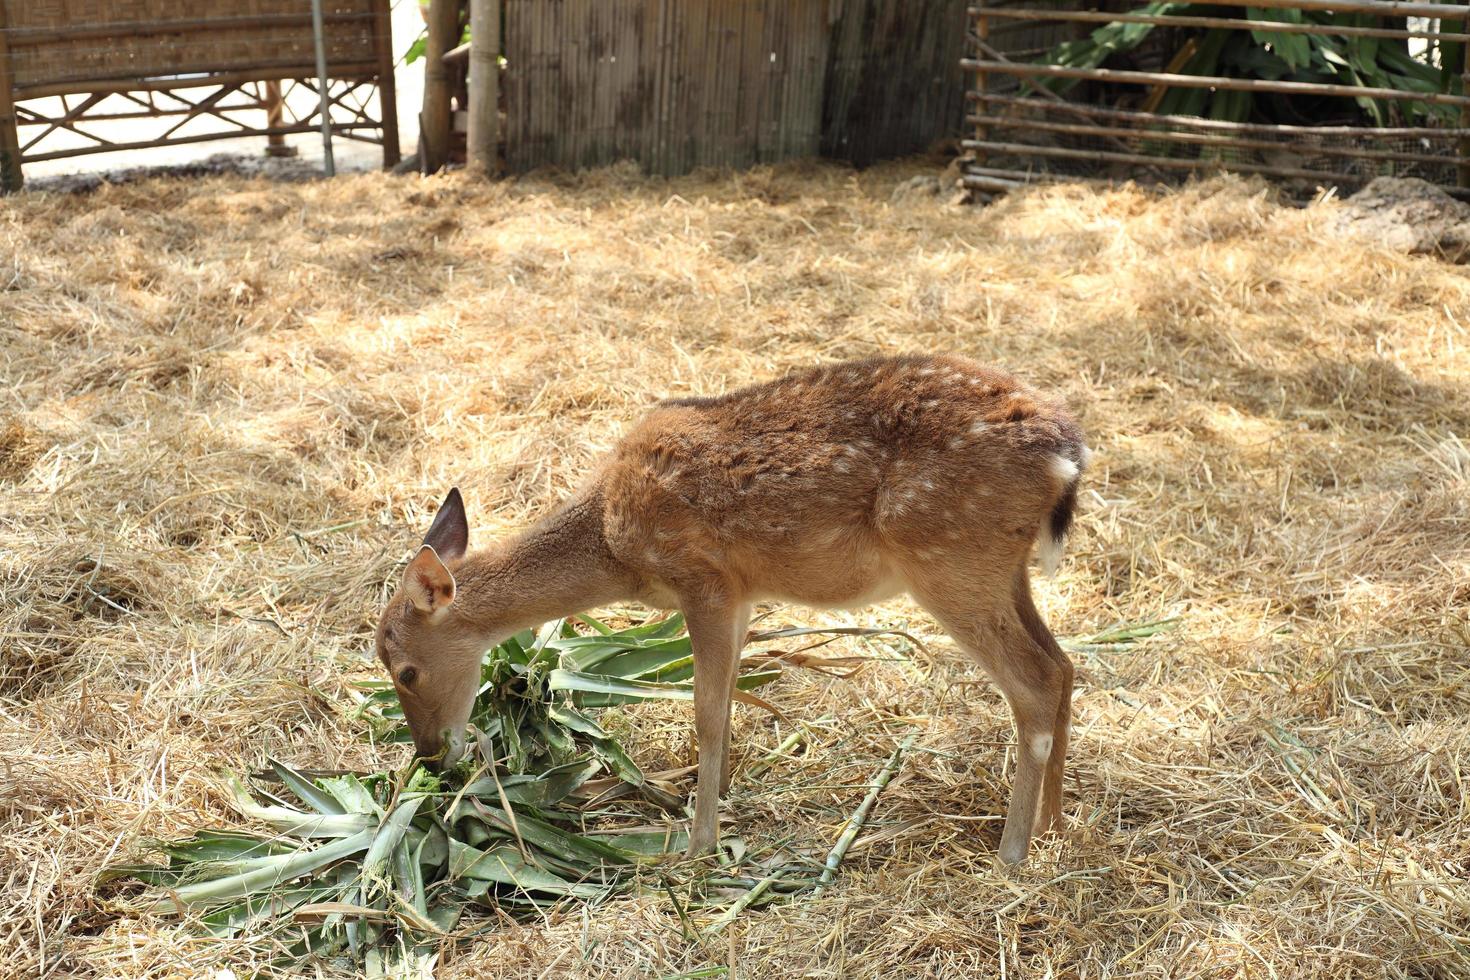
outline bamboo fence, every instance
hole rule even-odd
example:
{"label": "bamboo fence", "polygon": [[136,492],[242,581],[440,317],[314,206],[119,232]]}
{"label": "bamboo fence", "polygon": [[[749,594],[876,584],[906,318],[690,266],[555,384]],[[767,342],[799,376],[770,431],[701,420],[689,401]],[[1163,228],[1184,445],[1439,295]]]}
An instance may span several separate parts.
{"label": "bamboo fence", "polygon": [[[1228,170],[1320,185],[1357,185],[1384,174],[1420,176],[1449,187],[1458,194],[1470,193],[1470,85],[1470,59],[1460,65],[1464,90],[1423,92],[1328,83],[1188,74],[1155,51],[1157,65],[1085,68],[1027,59],[1014,46],[996,43],[997,32],[1020,25],[1042,33],[1047,47],[1115,22],[1181,29],[1251,30],[1344,37],[1452,42],[1438,48],[1465,59],[1470,51],[1470,6],[1428,2],[1399,3],[1386,0],[1255,0],[1221,7],[1221,15],[1155,13],[1138,9],[1116,11],[1044,8],[974,0],[970,6],[969,56],[961,62],[974,80],[967,94],[969,137],[962,143],[975,157],[963,180],[980,190],[998,190],[1055,174],[1084,177],[1186,174]],[[1372,99],[1395,103],[1414,101],[1459,109],[1457,125],[1335,125],[1335,118],[1320,125],[1230,121],[1146,111],[1150,99],[1173,87],[1330,99]],[[1360,13],[1374,17],[1372,24],[1325,25],[1254,20],[1239,16],[1240,8]],[[1063,78],[1083,82],[1066,99],[1036,82]]]}

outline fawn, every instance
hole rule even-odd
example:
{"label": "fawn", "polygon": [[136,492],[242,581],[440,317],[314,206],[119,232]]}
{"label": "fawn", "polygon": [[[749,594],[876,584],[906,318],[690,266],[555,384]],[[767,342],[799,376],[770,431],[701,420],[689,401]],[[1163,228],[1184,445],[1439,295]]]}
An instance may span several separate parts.
{"label": "fawn", "polygon": [[1033,541],[1053,568],[1072,520],[1079,477],[1088,455],[1079,427],[1063,407],[1006,374],[961,356],[886,357],[819,367],[718,397],[673,399],[659,403],[608,454],[582,489],[523,534],[469,554],[468,523],[458,489],[451,489],[380,619],[375,646],[397,689],[418,753],[449,765],[461,755],[483,652],[513,633],[544,621],[624,599],[684,611],[693,649],[698,781],[688,854],[696,857],[716,847],[719,795],[728,788],[731,696],[753,601],[776,598],[815,607],[856,607],[908,591],[979,664],[1008,699],[1018,736],[1017,772],[998,854],[1008,864],[1024,861],[1032,833],[1059,826],[1074,668],[1039,616],[1032,599],[1027,564]]}

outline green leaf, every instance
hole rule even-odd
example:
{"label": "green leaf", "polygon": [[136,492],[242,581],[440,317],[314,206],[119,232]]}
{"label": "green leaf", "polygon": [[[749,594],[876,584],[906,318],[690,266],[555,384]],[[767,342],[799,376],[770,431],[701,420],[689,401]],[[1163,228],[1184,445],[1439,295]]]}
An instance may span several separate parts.
{"label": "green leaf", "polygon": [[384,812],[357,776],[350,774],[345,775],[325,778],[319,781],[319,786],[336,799],[346,813],[352,814],[371,815],[381,820]]}
{"label": "green leaf", "polygon": [[304,904],[333,900],[342,891],[335,883],[326,885],[273,890],[249,896],[243,901],[205,914],[200,918],[212,935],[222,938],[232,938],[239,935],[256,932],[259,923],[280,918]]}
{"label": "green leaf", "polygon": [[343,814],[348,812],[331,794],[321,789],[314,783],[281,762],[271,759],[269,765],[278,778],[303,802],[324,814]]}
{"label": "green leaf", "polygon": [[338,814],[314,814],[284,806],[264,806],[256,802],[247,788],[233,775],[229,780],[235,806],[243,815],[266,823],[284,835],[302,838],[331,837],[347,837],[375,827],[379,822],[368,815],[356,813]]}
{"label": "green leaf", "polygon": [[648,700],[693,700],[693,688],[691,684],[662,683],[647,681],[635,681],[599,674],[559,669],[551,672],[548,682],[548,689],[555,691],[565,691],[577,694],[595,694],[610,695],[629,702]]}
{"label": "green leaf", "polygon": [[465,786],[463,796],[480,797],[497,804],[500,799],[499,792],[503,789],[506,799],[515,804],[543,807],[554,805],[567,797],[598,771],[600,767],[597,762],[582,758],[547,770],[538,776],[524,775],[508,775],[499,778],[499,788],[495,776],[483,777]]}
{"label": "green leaf", "polygon": [[156,911],[177,911],[196,906],[214,906],[236,901],[274,889],[298,877],[313,872],[366,849],[375,835],[375,830],[366,830],[349,837],[332,841],[313,849],[257,859],[234,874],[178,887],[154,905]]}
{"label": "green leaf", "polygon": [[[605,886],[569,881],[549,872],[527,864],[517,849],[511,845],[502,845],[489,850],[482,850],[451,840],[450,878],[454,880],[465,879],[478,882],[508,885],[526,892],[537,892],[561,897],[598,898],[607,892]],[[488,888],[466,890],[471,895],[484,895]]]}
{"label": "green leaf", "polygon": [[387,865],[393,851],[404,837],[424,798],[419,797],[401,801],[378,830],[363,860],[363,875],[367,878],[381,878],[386,875]]}

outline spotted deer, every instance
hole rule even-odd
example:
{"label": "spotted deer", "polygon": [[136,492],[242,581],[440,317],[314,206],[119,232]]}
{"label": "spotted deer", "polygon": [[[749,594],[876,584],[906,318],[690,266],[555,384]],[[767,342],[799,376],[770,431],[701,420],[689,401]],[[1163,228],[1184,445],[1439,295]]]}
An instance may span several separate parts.
{"label": "spotted deer", "polygon": [[688,851],[695,857],[715,848],[719,797],[728,788],[732,691],[753,602],[775,598],[813,607],[858,607],[907,591],[984,670],[1010,703],[1018,736],[1016,775],[998,854],[1008,864],[1024,860],[1033,831],[1059,826],[1074,669],[1038,614],[1031,595],[1027,561],[1036,542],[1044,565],[1054,566],[1073,517],[1079,477],[1088,455],[1078,426],[1062,405],[1002,372],[958,355],[881,358],[819,367],[717,397],[673,399],[659,403],[604,457],[582,489],[525,532],[471,554],[461,494],[451,489],[382,615],[376,635],[377,652],[393,679],[419,755],[448,764],[460,757],[484,651],[518,630],[612,602],[631,600],[684,612],[693,649],[698,782]]}

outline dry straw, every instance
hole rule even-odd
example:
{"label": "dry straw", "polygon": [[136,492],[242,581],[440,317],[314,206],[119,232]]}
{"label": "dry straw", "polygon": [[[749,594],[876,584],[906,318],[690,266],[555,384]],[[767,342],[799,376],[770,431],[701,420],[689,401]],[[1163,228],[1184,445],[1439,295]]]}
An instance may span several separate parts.
{"label": "dry straw", "polygon": [[[1470,830],[1464,757],[1470,744],[1470,455],[1470,283],[1457,268],[1330,237],[1331,203],[1293,210],[1260,184],[1220,179],[1166,194],[1071,187],[1030,190],[982,211],[888,201],[912,165],[863,172],[807,165],[662,182],[617,170],[496,185],[369,176],[293,186],[226,178],[117,185],[83,196],[28,194],[0,206],[0,976],[192,976],[226,964],[242,975],[271,958],[269,943],[219,942],[140,910],[131,892],[95,892],[95,870],[153,837],[240,822],[220,773],[279,757],[297,766],[378,770],[405,750],[365,742],[348,686],[373,674],[368,634],[384,590],[447,485],[463,485],[481,539],[530,518],[657,396],[720,390],[811,362],[892,350],[955,349],[997,362],[1071,399],[1098,450],[1070,560],[1042,597],[1057,632],[1077,638],[1123,622],[1178,617],[1173,629],[1125,646],[1081,644],[1066,838],[1046,842],[1024,870],[1001,871],[992,860],[1008,786],[1009,712],[915,609],[899,601],[849,621],[907,624],[933,653],[886,659],[845,678],[794,670],[763,691],[791,720],[739,706],[729,819],[750,841],[828,851],[899,741],[915,738],[821,897],[749,911],[713,937],[676,874],[658,891],[521,919],[483,919],[444,955],[440,976],[967,976],[1452,977],[1470,975]],[[619,709],[606,721],[650,772],[688,765],[688,706],[651,704]],[[827,649],[843,656],[870,652],[856,638]]]}

